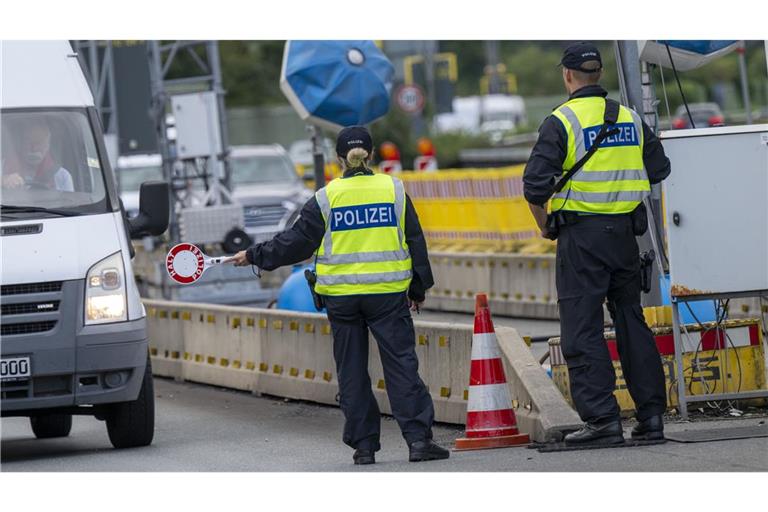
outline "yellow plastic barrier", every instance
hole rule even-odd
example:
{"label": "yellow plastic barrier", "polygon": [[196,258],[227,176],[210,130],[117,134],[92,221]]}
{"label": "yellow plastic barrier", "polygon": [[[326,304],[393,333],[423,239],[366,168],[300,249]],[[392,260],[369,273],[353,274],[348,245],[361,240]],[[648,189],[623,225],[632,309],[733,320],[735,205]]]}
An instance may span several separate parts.
{"label": "yellow plastic barrier", "polygon": [[[684,376],[689,394],[694,396],[709,393],[766,390],[766,364],[761,321],[756,318],[740,320],[727,320],[724,327],[730,331],[750,329],[756,343],[730,348],[730,355],[726,357],[723,350],[702,350],[698,352],[687,352],[683,354],[685,372]],[[553,338],[548,341],[553,381],[569,403],[573,404],[570,390],[568,368],[562,353],[559,338]],[[679,404],[676,385],[677,371],[674,355],[665,353],[661,357],[666,380],[668,409],[677,408]],[[619,361],[614,357],[613,364],[617,380],[614,394],[620,407],[622,414],[629,415],[635,410],[635,405],[629,393]],[[687,325],[687,346],[696,346],[702,331],[701,327],[694,325]],[[652,328],[658,344],[661,337],[670,337],[672,333],[671,326]],[[655,308],[645,308],[646,319],[653,314],[665,316],[668,306]],[[751,399],[748,403],[761,406],[765,404],[765,399]],[[610,332],[605,334],[607,339],[615,339],[615,334]]]}
{"label": "yellow plastic barrier", "polygon": [[404,172],[397,174],[403,181],[417,211],[428,242],[433,249],[469,251],[481,251],[498,250],[512,251],[519,248],[529,241],[535,241],[538,231],[523,195],[522,177],[524,165],[497,169],[452,169],[435,172]]}

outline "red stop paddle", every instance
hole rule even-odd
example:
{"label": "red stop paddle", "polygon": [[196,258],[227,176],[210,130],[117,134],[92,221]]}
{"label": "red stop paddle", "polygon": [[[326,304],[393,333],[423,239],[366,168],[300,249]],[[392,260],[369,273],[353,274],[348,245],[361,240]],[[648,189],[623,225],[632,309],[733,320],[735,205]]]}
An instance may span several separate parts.
{"label": "red stop paddle", "polygon": [[181,284],[191,284],[200,279],[205,271],[213,266],[228,262],[233,256],[210,257],[205,254],[195,245],[188,243],[179,243],[170,249],[166,258],[166,268],[169,275],[173,280]]}

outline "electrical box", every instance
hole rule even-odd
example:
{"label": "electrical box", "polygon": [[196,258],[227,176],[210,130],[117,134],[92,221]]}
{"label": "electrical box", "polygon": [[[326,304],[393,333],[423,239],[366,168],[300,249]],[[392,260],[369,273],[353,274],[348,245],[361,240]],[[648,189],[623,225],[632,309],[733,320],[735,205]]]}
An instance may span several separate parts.
{"label": "electrical box", "polygon": [[244,215],[243,208],[240,204],[215,205],[183,208],[180,212],[180,231],[181,239],[188,242],[201,244],[222,242],[228,232],[234,228],[244,229]]}
{"label": "electrical box", "polygon": [[672,166],[671,174],[663,183],[670,264],[671,296],[683,297],[768,290],[768,124],[669,131],[661,134],[662,143]]}
{"label": "electrical box", "polygon": [[174,95],[171,98],[172,109],[175,120],[177,153],[180,159],[187,159],[199,157],[206,157],[222,154],[221,131],[219,124],[218,101],[216,93],[210,91],[197,93]]}

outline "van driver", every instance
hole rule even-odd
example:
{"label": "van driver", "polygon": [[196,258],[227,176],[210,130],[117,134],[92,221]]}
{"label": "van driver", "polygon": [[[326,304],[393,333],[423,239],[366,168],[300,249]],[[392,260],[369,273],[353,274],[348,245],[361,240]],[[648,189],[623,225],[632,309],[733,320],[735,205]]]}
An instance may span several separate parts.
{"label": "van driver", "polygon": [[8,189],[12,189],[30,185],[63,191],[74,192],[73,180],[70,172],[56,162],[50,152],[51,132],[46,122],[39,120],[33,120],[23,125],[17,155],[3,155],[2,186]]}

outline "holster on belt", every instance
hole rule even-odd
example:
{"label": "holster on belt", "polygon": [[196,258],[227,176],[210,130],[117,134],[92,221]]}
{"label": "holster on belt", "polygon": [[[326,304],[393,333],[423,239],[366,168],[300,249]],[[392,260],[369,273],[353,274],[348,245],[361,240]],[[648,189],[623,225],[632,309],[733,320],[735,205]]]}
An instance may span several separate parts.
{"label": "holster on belt", "polygon": [[309,286],[313,300],[314,305],[317,311],[322,311],[325,307],[323,299],[321,295],[317,294],[315,290],[315,286],[317,281],[317,275],[313,270],[309,269],[305,269],[304,274]]}
{"label": "holster on belt", "polygon": [[552,240],[556,240],[560,233],[560,229],[564,226],[574,224],[578,222],[578,215],[571,212],[563,211],[556,211],[556,212],[548,214],[546,224],[547,234],[546,238]]}
{"label": "holster on belt", "polygon": [[640,253],[640,274],[641,288],[644,293],[649,293],[651,290],[651,286],[653,263],[655,259],[655,253],[653,249]]}

